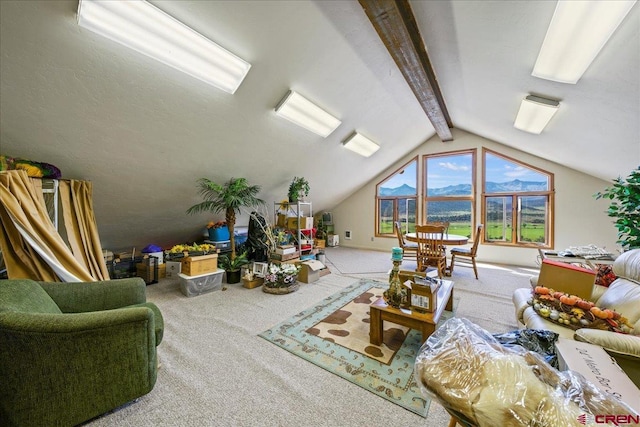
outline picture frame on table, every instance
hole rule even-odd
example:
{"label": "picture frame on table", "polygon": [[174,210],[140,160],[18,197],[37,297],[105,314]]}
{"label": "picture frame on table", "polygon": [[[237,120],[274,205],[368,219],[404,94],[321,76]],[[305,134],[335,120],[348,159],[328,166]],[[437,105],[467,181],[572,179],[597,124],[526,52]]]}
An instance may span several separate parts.
{"label": "picture frame on table", "polygon": [[264,278],[267,273],[268,269],[268,263],[258,262],[254,262],[253,265],[253,272],[256,277]]}

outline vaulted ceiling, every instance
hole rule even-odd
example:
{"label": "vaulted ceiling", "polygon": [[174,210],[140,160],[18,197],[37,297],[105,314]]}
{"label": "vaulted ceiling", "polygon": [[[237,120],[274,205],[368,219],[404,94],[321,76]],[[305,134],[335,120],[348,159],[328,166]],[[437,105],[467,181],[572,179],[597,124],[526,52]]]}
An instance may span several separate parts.
{"label": "vaulted ceiling", "polygon": [[[184,0],[150,1],[156,6],[252,64],[246,79],[232,96],[79,27],[76,21],[77,0],[5,1],[0,1],[0,153],[56,164],[66,177],[93,180],[96,212],[104,247],[117,248],[148,243],[167,244],[192,239],[207,216],[186,217],[185,210],[199,201],[195,183],[200,176],[219,181],[242,176],[263,187],[262,197],[269,202],[283,199],[292,176],[304,176],[309,180],[315,209],[328,209],[339,203],[380,172],[436,134],[436,130],[358,1],[224,1]],[[531,71],[556,4],[551,1],[455,1],[409,1],[453,126],[607,180],[629,172],[640,164],[640,6],[636,5],[576,86],[532,78]],[[338,129],[325,140],[276,116],[273,109],[289,89],[296,90],[342,120]],[[531,93],[561,100],[560,110],[540,136],[516,130],[512,124],[522,98]],[[378,142],[382,148],[368,159],[344,149],[341,142],[355,130]],[[456,140],[440,143],[443,151],[456,150]]]}

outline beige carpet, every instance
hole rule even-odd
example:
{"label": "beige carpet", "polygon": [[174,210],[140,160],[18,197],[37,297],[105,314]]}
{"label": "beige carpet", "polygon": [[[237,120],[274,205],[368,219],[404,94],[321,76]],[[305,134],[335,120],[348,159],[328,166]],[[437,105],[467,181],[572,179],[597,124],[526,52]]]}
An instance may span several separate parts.
{"label": "beige carpet", "polygon": [[[376,265],[380,273],[342,274],[333,266],[332,273],[311,284],[302,284],[299,291],[286,295],[268,295],[259,288],[248,290],[239,285],[230,285],[228,291],[219,291],[190,298],[183,296],[177,281],[166,279],[147,287],[148,299],[159,306],[165,318],[165,337],[159,348],[159,358],[162,365],[155,388],[149,394],[122,408],[88,423],[92,426],[354,426],[395,425],[447,426],[449,416],[434,400],[426,419],[387,401],[282,349],[259,337],[259,333],[287,319],[353,283],[355,277],[388,280],[386,272],[391,266],[390,261],[380,261],[380,252],[359,251],[352,264],[344,263],[343,268],[355,271],[358,265]],[[480,280],[475,280],[472,269],[460,268],[454,272],[456,295],[460,300],[456,315],[468,318],[492,332],[504,332],[517,328],[510,298],[514,289],[528,285],[529,278],[536,271],[502,266],[496,267],[482,265],[479,269]],[[327,248],[328,260],[338,258],[337,248]]]}

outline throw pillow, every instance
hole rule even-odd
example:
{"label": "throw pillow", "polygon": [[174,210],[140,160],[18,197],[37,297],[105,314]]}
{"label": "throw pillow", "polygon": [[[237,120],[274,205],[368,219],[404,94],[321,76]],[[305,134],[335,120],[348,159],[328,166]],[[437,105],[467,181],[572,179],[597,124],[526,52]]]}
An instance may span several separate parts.
{"label": "throw pillow", "polygon": [[597,271],[596,269],[595,285],[601,285],[599,286],[609,287],[610,284],[618,278],[613,271],[612,265],[604,264],[598,264]]}

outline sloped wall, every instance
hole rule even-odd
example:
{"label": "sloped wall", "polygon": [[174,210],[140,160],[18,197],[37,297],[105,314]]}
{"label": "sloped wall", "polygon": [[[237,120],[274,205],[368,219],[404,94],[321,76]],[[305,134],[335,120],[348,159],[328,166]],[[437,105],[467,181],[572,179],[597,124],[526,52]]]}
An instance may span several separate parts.
{"label": "sloped wall", "polygon": [[[342,246],[390,251],[390,247],[397,246],[397,239],[389,238],[375,237],[375,185],[414,157],[420,155],[477,148],[477,161],[481,161],[482,148],[484,147],[555,174],[555,250],[561,250],[571,246],[593,244],[612,250],[619,247],[615,244],[617,233],[612,219],[605,214],[609,202],[594,199],[593,194],[612,184],[538,157],[533,156],[498,143],[458,129],[453,129],[454,142],[442,143],[437,137],[433,137],[392,165],[339,205],[332,209],[336,233],[340,235],[340,245]],[[507,247],[481,244],[478,250],[478,260],[482,261],[527,266],[536,266],[537,249]],[[482,181],[482,169],[476,167],[476,182],[479,187]],[[476,202],[476,219],[481,217],[481,204]],[[345,240],[345,230],[351,231],[352,240]]]}

